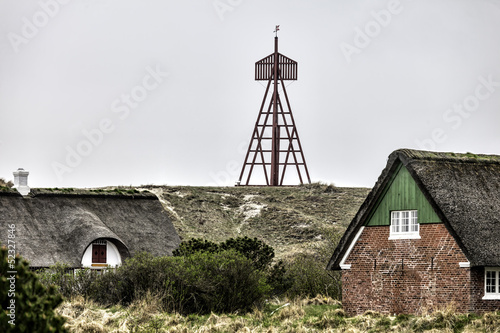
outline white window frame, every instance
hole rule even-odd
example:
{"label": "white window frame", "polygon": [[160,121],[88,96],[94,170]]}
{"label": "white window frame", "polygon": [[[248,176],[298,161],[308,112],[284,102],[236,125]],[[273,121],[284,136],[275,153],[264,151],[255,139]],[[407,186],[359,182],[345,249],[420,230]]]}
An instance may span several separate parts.
{"label": "white window frame", "polygon": [[418,218],[418,214],[417,210],[397,210],[390,212],[390,220],[391,218],[389,240],[402,239],[420,239]]}
{"label": "white window frame", "polygon": [[[500,267],[485,267],[484,276],[484,297],[481,299],[488,300],[496,300],[500,299]],[[492,278],[488,278],[488,273],[494,273],[494,282],[493,280],[494,286],[494,293],[490,290],[488,293],[488,288],[487,281]]]}

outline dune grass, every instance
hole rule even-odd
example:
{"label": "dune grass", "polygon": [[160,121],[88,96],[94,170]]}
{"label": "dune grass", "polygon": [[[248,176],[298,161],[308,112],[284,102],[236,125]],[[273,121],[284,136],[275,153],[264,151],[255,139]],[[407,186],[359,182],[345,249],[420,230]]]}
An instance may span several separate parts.
{"label": "dune grass", "polygon": [[[205,187],[183,186],[142,186],[137,190],[148,190],[156,194],[160,199],[182,239],[201,238],[216,242],[222,242],[229,238],[246,236],[250,238],[256,237],[274,248],[277,259],[284,259],[308,248],[328,245],[329,234],[334,233],[342,234],[369,192],[368,188],[342,188],[320,183],[314,183],[292,187]],[[330,245],[330,251],[333,252],[334,246]]]}
{"label": "dune grass", "polygon": [[279,299],[269,300],[264,308],[254,310],[246,314],[216,314],[183,316],[176,313],[165,313],[153,295],[149,295],[127,307],[116,306],[105,308],[100,307],[79,297],[63,303],[56,311],[67,319],[66,327],[72,332],[230,332],[380,332],[500,332],[500,311],[481,315],[456,313],[452,306],[433,310],[418,316],[408,315],[388,316],[372,311],[353,317],[347,317],[340,302],[331,298],[319,296],[295,300]]}

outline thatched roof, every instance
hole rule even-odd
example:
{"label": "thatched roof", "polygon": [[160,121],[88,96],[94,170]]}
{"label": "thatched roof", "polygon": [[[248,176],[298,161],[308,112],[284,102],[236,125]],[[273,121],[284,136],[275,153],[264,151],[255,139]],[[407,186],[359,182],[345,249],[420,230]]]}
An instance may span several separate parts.
{"label": "thatched roof", "polygon": [[142,193],[113,191],[86,191],[69,189],[57,190],[48,190],[32,189],[30,194],[25,197],[11,191],[0,192],[0,244],[7,245],[8,225],[15,224],[16,251],[29,260],[32,267],[46,267],[57,262],[66,263],[73,267],[80,267],[82,256],[87,246],[94,240],[101,238],[113,241],[123,258],[145,250],[155,255],[168,255],[178,246],[180,239],[163,207],[155,195],[148,192]]}
{"label": "thatched roof", "polygon": [[375,185],[349,226],[336,249],[327,267],[329,269],[340,269],[339,264],[348,247],[361,226],[365,224],[369,214],[380,197],[401,162],[406,167],[433,208],[457,242],[470,262],[472,266],[500,266],[500,156],[494,155],[478,155],[470,153],[464,154],[433,152],[404,149],[394,151],[390,156],[386,166]]}

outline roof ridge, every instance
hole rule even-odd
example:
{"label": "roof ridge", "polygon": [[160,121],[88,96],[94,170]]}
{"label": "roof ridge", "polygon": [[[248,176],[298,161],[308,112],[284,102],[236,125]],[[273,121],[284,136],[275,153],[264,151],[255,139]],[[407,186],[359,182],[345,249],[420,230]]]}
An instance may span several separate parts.
{"label": "roof ridge", "polygon": [[[31,188],[30,193],[26,196],[24,198],[51,197],[60,197],[83,198],[106,198],[129,199],[145,199],[156,200],[157,196],[153,193],[147,190],[139,191],[135,190],[96,190],[80,189],[66,188],[62,189],[58,188]],[[15,188],[0,188],[0,196],[16,196],[23,198],[23,197]]]}
{"label": "roof ridge", "polygon": [[408,162],[412,160],[424,160],[445,162],[466,163],[493,163],[500,164],[500,155],[486,154],[477,154],[468,152],[466,153],[444,152],[427,151],[423,150],[408,149],[399,149],[393,152],[391,155],[396,155],[402,159],[404,159]]}

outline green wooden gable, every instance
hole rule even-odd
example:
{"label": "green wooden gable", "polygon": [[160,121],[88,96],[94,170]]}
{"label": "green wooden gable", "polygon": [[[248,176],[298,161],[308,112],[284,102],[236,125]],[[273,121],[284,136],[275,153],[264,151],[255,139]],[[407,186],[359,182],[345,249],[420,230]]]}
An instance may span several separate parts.
{"label": "green wooden gable", "polygon": [[406,167],[400,164],[375,207],[365,225],[370,226],[390,225],[390,212],[394,210],[418,210],[418,223],[440,223],[441,221],[430,204],[421,191],[413,178],[410,174]]}

